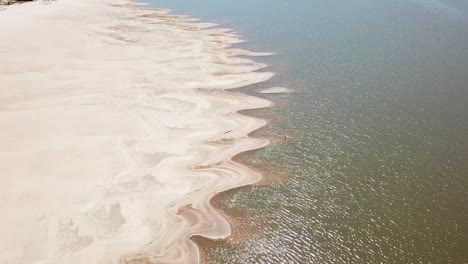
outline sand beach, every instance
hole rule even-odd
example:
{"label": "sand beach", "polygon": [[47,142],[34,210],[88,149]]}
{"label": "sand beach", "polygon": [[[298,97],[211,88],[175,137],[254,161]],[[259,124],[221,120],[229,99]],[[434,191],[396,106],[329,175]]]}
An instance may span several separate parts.
{"label": "sand beach", "polygon": [[234,32],[186,17],[171,15],[168,10],[148,8],[130,1],[114,0],[58,0],[51,2],[32,2],[4,7],[0,12],[0,169],[2,173],[0,189],[0,263],[30,264],[55,263],[78,264],[137,263],[196,263],[199,259],[197,247],[189,238],[195,234],[211,238],[221,238],[230,235],[230,225],[210,206],[209,199],[218,192],[257,181],[262,176],[231,160],[236,154],[265,146],[269,140],[249,138],[248,133],[265,125],[265,120],[237,114],[239,110],[266,107],[271,104],[266,100],[225,90],[265,81],[274,74],[258,71],[266,66],[237,55],[268,55],[228,48],[241,40]]}

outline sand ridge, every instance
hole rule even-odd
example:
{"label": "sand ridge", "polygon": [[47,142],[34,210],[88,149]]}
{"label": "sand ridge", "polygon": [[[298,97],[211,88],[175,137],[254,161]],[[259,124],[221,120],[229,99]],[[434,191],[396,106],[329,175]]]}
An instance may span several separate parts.
{"label": "sand ridge", "polygon": [[170,15],[167,10],[147,8],[129,1],[115,0],[59,0],[46,5],[38,2],[8,7],[0,12],[0,168],[2,174],[0,192],[0,263],[193,263],[198,261],[198,251],[189,238],[196,234],[218,239],[230,235],[230,226],[209,204],[209,199],[219,191],[257,181],[262,176],[231,160],[238,153],[268,145],[268,140],[249,138],[248,133],[266,124],[263,120],[236,114],[238,110],[270,106],[268,101],[250,96],[222,91],[268,80],[273,73],[256,71],[266,66],[235,55],[268,55],[228,48],[241,40],[227,29],[214,28],[209,23],[195,23],[193,19]]}

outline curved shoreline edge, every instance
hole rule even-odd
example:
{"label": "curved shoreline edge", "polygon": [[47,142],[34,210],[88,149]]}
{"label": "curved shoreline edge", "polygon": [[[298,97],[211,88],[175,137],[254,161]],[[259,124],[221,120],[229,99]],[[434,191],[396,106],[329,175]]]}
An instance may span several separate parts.
{"label": "curved shoreline edge", "polygon": [[[212,199],[218,194],[238,188],[255,184],[263,178],[261,174],[240,163],[233,160],[237,155],[250,151],[260,149],[269,145],[271,140],[251,137],[249,135],[267,125],[266,120],[238,113],[238,111],[265,108],[271,106],[271,102],[260,98],[241,93],[212,90],[200,90],[200,93],[207,94],[215,99],[227,99],[242,103],[224,106],[219,110],[225,118],[229,119],[239,124],[239,128],[217,135],[205,143],[210,146],[215,146],[219,148],[209,159],[201,160],[194,165],[190,166],[191,170],[197,173],[201,172],[214,174],[218,181],[206,190],[196,190],[187,197],[170,207],[169,211],[176,221],[172,222],[166,230],[150,245],[145,248],[143,253],[122,257],[122,263],[130,264],[145,263],[197,263],[201,260],[200,251],[197,245],[192,239],[198,236],[212,240],[227,239],[231,234],[231,226],[228,221],[211,203]],[[162,241],[172,241],[168,244]]]}
{"label": "curved shoreline edge", "polygon": [[[258,102],[258,105],[250,104],[231,110],[235,120],[240,123],[245,122],[247,123],[231,134],[222,136],[216,138],[207,144],[220,144],[225,148],[209,160],[190,168],[196,171],[201,171],[213,173],[218,175],[222,181],[215,186],[213,192],[199,196],[200,202],[204,201],[202,206],[193,207],[193,201],[198,202],[196,198],[194,200],[190,199],[178,205],[177,215],[184,218],[185,221],[193,223],[192,227],[187,230],[188,237],[191,243],[197,247],[196,259],[200,260],[198,245],[191,239],[198,236],[213,240],[227,239],[231,234],[231,225],[222,213],[212,205],[211,201],[217,195],[224,192],[255,184],[262,179],[262,175],[241,163],[232,160],[237,156],[243,153],[267,147],[270,143],[269,139],[249,137],[249,134],[266,126],[266,120],[237,113],[238,111],[245,110],[259,109],[271,106],[267,103]],[[251,96],[243,94],[237,94],[240,99]],[[198,220],[194,224],[194,219]]]}
{"label": "curved shoreline edge", "polygon": [[260,174],[232,160],[237,154],[267,146],[270,140],[249,137],[249,133],[266,125],[266,120],[239,114],[240,110],[263,108],[271,105],[270,101],[241,93],[224,91],[265,81],[272,77],[274,73],[257,71],[267,66],[239,56],[264,56],[270,53],[256,53],[234,48],[233,44],[242,42],[234,32],[187,17],[171,15],[168,10],[146,7],[129,0],[59,0],[52,2],[35,2],[7,7],[0,12],[0,84],[0,126],[0,138],[3,148],[0,154],[0,168],[4,173],[5,184],[0,189],[0,210],[5,214],[0,220],[0,262],[29,263],[105,264],[109,263],[191,263],[200,261],[199,250],[191,238],[198,235],[213,239],[225,238],[231,234],[230,225],[210,203],[211,198],[218,193],[257,182],[261,178]]}
{"label": "curved shoreline edge", "polygon": [[[232,190],[255,184],[262,179],[262,175],[241,163],[234,161],[233,158],[243,153],[260,149],[266,147],[271,144],[270,139],[249,137],[252,133],[263,128],[267,125],[267,120],[239,113],[243,110],[253,110],[271,107],[273,103],[269,100],[239,92],[231,92],[230,89],[238,89],[252,84],[264,82],[271,78],[274,74],[267,72],[262,72],[271,75],[266,78],[252,79],[248,84],[242,85],[235,84],[231,87],[207,89],[199,87],[195,89],[201,94],[212,96],[216,100],[221,99],[228,100],[232,103],[217,110],[224,117],[237,123],[238,127],[219,134],[209,139],[205,144],[220,147],[209,159],[200,161],[190,167],[191,171],[209,173],[217,176],[218,181],[207,190],[197,190],[182,201],[172,206],[169,211],[174,218],[179,219],[167,231],[168,236],[162,235],[158,237],[158,241],[170,240],[173,231],[178,233],[174,238],[182,238],[171,245],[171,250],[163,249],[156,249],[154,253],[150,244],[146,249],[146,253],[124,257],[121,262],[127,264],[150,263],[199,263],[201,259],[199,248],[193,237],[201,237],[213,240],[227,239],[231,234],[231,225],[225,217],[211,203],[212,199],[219,194]],[[246,56],[250,57],[275,55],[268,52],[250,52],[246,50],[230,48],[232,44],[239,43],[238,34],[230,34],[228,28],[224,36],[234,40],[229,43],[223,42],[224,46],[222,51],[227,53],[229,57]],[[191,23],[199,20],[175,15],[183,21]],[[208,24],[208,30],[212,29],[216,30],[217,24]],[[265,64],[251,72],[254,72],[267,66]]]}

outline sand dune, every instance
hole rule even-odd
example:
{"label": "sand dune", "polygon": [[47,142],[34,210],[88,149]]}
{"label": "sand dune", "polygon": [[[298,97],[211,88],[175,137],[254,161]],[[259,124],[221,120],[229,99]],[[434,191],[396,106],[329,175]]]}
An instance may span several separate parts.
{"label": "sand dune", "polygon": [[250,132],[264,125],[265,121],[236,114],[237,110],[268,106],[269,102],[258,98],[222,91],[267,80],[273,74],[255,71],[266,66],[234,55],[264,55],[228,48],[240,39],[225,29],[210,28],[210,24],[196,23],[191,19],[169,15],[166,10],[149,9],[121,0],[59,0],[48,4],[37,2],[13,6],[0,11],[0,164],[1,177],[0,196],[0,263],[97,263],[193,263],[198,261],[198,251],[189,238],[197,234],[212,237],[228,236],[230,232],[227,222],[209,206],[209,197],[222,190],[256,181],[260,176],[230,159],[237,153],[266,145],[269,141],[247,138]]}

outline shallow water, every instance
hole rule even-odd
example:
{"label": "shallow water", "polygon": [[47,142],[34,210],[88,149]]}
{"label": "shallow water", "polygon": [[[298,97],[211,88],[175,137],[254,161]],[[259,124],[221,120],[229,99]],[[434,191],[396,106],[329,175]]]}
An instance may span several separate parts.
{"label": "shallow water", "polygon": [[275,179],[270,185],[245,188],[220,195],[214,202],[229,216],[234,225],[234,236],[227,241],[203,243],[206,263],[468,263],[468,75],[468,2],[459,0],[399,0],[377,1],[366,0],[338,1],[299,0],[295,1],[259,0],[242,1],[224,0],[151,0],[156,6],[171,8],[177,13],[188,14],[235,29],[250,42],[239,45],[251,50],[278,52],[276,56],[262,58],[278,76],[252,89],[283,85],[297,90],[294,94],[265,96],[276,102],[275,108],[258,111],[254,114],[273,120],[274,125],[256,134],[262,136],[291,137],[285,144],[265,149],[246,156],[244,161]]}

